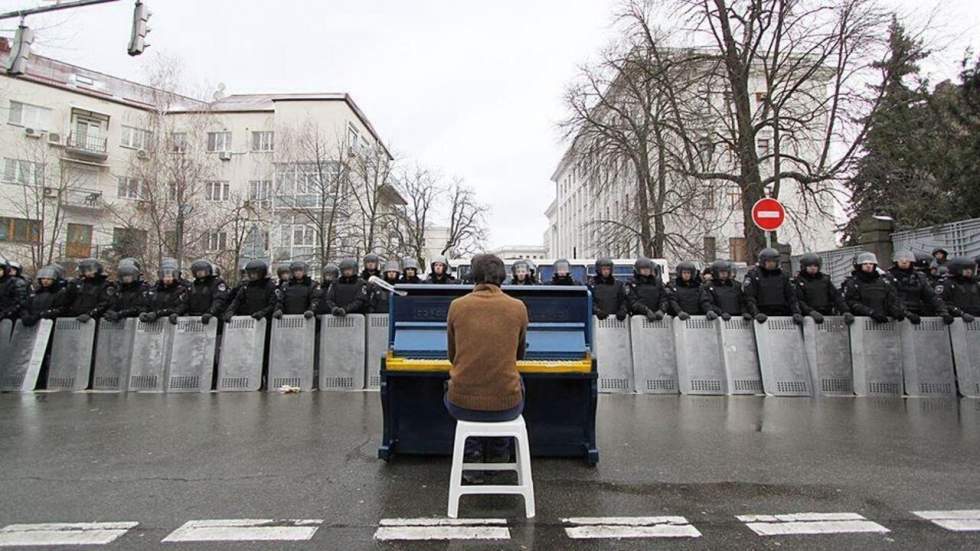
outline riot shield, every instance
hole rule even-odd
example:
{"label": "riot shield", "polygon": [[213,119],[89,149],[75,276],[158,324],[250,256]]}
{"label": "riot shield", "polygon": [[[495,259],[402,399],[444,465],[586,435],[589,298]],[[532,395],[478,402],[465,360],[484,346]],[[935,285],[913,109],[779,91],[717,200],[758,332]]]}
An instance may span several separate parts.
{"label": "riot shield", "polygon": [[907,320],[899,323],[905,393],[909,396],[922,397],[956,397],[956,380],[949,331],[940,317],[923,317],[918,325],[913,325]]}
{"label": "riot shield", "polygon": [[638,393],[655,394],[677,394],[679,389],[677,371],[677,366],[672,323],[684,323],[670,317],[657,321],[651,321],[643,316],[632,316],[630,332],[635,383],[634,387]]}
{"label": "riot shield", "polygon": [[128,391],[155,392],[164,392],[166,385],[166,370],[171,342],[175,327],[165,317],[151,323],[137,321],[134,340],[128,387]]}
{"label": "riot shield", "polygon": [[202,323],[197,315],[192,317],[180,317],[174,329],[167,370],[167,392],[207,392],[211,391],[217,340],[217,331],[220,321],[216,319],[207,324]]}
{"label": "riot shield", "polygon": [[269,380],[268,391],[274,391],[284,386],[297,387],[304,391],[313,390],[314,355],[316,332],[316,319],[307,319],[300,315],[287,315],[279,319],[273,319],[270,340],[269,371],[268,376]]}
{"label": "riot shield", "polygon": [[221,391],[258,391],[262,384],[262,374],[265,351],[267,319],[256,320],[248,316],[236,316],[225,324],[220,354],[217,389]]}
{"label": "riot shield", "polygon": [[803,331],[807,362],[812,374],[814,394],[822,396],[853,396],[853,385],[852,362],[848,327],[841,316],[825,316],[823,324],[816,324],[810,316],[805,318]]}
{"label": "riot shield", "polygon": [[779,317],[769,317],[766,323],[757,325],[754,329],[764,390],[767,395],[778,396],[812,396],[812,378],[805,354],[802,329],[794,323],[792,317]]}
{"label": "riot shield", "polygon": [[341,317],[329,315],[320,316],[321,326],[319,357],[320,375],[319,390],[352,390],[363,389],[364,384],[366,344],[365,316],[360,314],[351,314]]}
{"label": "riot shield", "polygon": [[733,395],[750,394],[762,394],[763,390],[753,326],[756,322],[733,316],[729,321],[720,321],[720,336],[726,375],[728,383],[728,393]]}
{"label": "riot shield", "polygon": [[859,396],[892,396],[901,397],[903,393],[903,379],[900,335],[896,322],[879,323],[867,317],[860,317],[849,327],[851,347],[854,384],[854,393]]}
{"label": "riot shield", "polygon": [[716,395],[726,395],[729,389],[722,352],[719,327],[721,320],[709,321],[703,316],[693,316],[686,320],[673,319],[672,324],[673,329],[679,386],[681,394]]}
{"label": "riot shield", "polygon": [[633,391],[633,370],[630,344],[629,323],[610,316],[603,320],[593,317],[595,348],[599,385],[599,392],[612,393],[629,393]]}
{"label": "riot shield", "polygon": [[137,321],[134,317],[113,322],[104,319],[100,320],[92,382],[92,390],[111,391],[123,391],[128,389],[129,375],[129,367],[131,362]]}
{"label": "riot shield", "polygon": [[32,391],[36,388],[54,324],[53,320],[41,320],[36,324],[30,327],[24,326],[22,322],[17,321],[13,330],[4,360],[0,366],[0,391]]}
{"label": "riot shield", "polygon": [[83,323],[74,318],[58,318],[55,322],[54,330],[51,339],[51,352],[47,383],[47,390],[68,390],[79,391],[88,388],[91,371],[97,326],[97,322],[93,320]]}

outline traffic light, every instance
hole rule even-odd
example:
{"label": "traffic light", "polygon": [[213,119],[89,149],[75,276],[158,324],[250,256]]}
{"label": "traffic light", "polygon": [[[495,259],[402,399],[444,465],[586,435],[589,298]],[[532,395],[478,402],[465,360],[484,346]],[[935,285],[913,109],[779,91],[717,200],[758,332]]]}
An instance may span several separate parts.
{"label": "traffic light", "polygon": [[147,26],[151,13],[144,2],[137,0],[135,5],[131,37],[128,48],[128,55],[133,56],[142,54],[145,48],[149,46],[145,41],[147,35],[151,29]]}
{"label": "traffic light", "polygon": [[21,23],[16,32],[12,49],[9,55],[6,70],[9,75],[20,75],[26,72],[30,54],[31,45],[34,39],[34,31]]}

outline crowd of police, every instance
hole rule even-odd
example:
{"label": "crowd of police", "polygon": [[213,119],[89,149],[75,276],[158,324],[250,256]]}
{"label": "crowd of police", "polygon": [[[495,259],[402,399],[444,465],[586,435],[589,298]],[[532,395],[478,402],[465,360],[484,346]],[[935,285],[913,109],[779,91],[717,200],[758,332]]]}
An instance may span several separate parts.
{"label": "crowd of police", "polygon": [[[627,283],[614,278],[612,259],[598,259],[595,264],[595,275],[586,282],[575,281],[569,260],[556,260],[550,281],[540,282],[537,268],[531,261],[517,260],[511,267],[510,285],[588,285],[593,295],[593,313],[600,319],[642,315],[655,322],[670,314],[684,321],[694,314],[727,321],[735,315],[764,324],[769,316],[790,316],[798,325],[809,315],[819,325],[825,316],[840,315],[849,325],[859,315],[881,322],[908,320],[917,325],[923,316],[940,316],[948,325],[957,317],[970,324],[980,313],[980,285],[977,274],[977,259],[962,257],[949,258],[946,250],[938,249],[930,256],[898,251],[889,270],[881,269],[874,253],[856,254],[852,273],[838,289],[821,269],[821,258],[814,254],[802,255],[799,273],[792,277],[779,266],[779,252],[768,247],[759,253],[758,260],[739,283],[733,262],[720,259],[701,272],[693,262],[679,262],[672,280],[664,284],[659,265],[644,257],[635,261],[633,278]],[[389,290],[367,283],[373,275],[390,284],[456,284],[446,258],[431,261],[425,280],[415,259],[383,261],[377,254],[365,255],[361,272],[354,258],[325,266],[319,283],[311,277],[308,263],[297,261],[277,266],[274,278],[265,260],[251,260],[242,269],[237,287],[228,287],[213,263],[200,259],[190,265],[191,280],[185,280],[174,259],[163,259],[154,284],[145,281],[139,263],[133,259],[121,259],[112,282],[97,259],[80,260],[77,276],[69,281],[57,263],[38,270],[34,286],[25,281],[20,264],[0,260],[0,319],[19,319],[27,327],[47,318],[72,317],[83,323],[102,318],[112,321],[133,317],[149,323],[164,317],[176,325],[179,316],[199,316],[205,325],[215,318],[228,320],[235,316],[267,317],[363,314],[388,311]]]}

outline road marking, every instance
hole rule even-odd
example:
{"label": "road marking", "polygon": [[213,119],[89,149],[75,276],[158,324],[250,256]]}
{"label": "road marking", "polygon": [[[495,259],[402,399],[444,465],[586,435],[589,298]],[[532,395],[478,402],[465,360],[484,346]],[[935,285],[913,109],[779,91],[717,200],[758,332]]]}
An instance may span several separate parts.
{"label": "road marking", "polygon": [[0,531],[0,547],[15,546],[24,546],[85,545],[101,545],[110,543],[138,524],[137,522],[96,522],[92,523],[56,523],[34,524],[15,524],[7,526]]}
{"label": "road marking", "polygon": [[238,541],[299,541],[311,539],[323,521],[318,519],[226,519],[222,520],[199,520],[189,521],[163,539],[162,542]]}
{"label": "road marking", "polygon": [[762,536],[781,535],[799,535],[849,533],[888,533],[888,529],[856,513],[848,513],[803,513],[768,515],[738,515],[737,518],[758,535]]}
{"label": "road marking", "polygon": [[939,526],[948,530],[955,531],[980,531],[980,510],[951,510],[947,511],[913,511],[914,514]]}
{"label": "road marking", "polygon": [[701,536],[700,532],[683,517],[679,516],[659,516],[655,517],[577,517],[561,519],[563,523],[574,525],[565,527],[566,535],[573,539],[627,538],[679,538],[686,537],[695,538]]}
{"label": "road marking", "polygon": [[394,519],[382,519],[379,523],[379,527],[375,533],[374,538],[381,541],[400,540],[459,540],[463,539],[486,540],[510,540],[510,533],[505,519],[459,519],[437,518],[396,518]]}

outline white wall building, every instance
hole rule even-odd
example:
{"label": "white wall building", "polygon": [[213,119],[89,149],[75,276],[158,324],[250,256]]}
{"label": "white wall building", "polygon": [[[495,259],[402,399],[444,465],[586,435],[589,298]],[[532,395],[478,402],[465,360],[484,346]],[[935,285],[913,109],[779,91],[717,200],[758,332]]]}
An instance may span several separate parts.
{"label": "white wall building", "polygon": [[506,245],[487,251],[487,252],[495,255],[504,260],[511,260],[524,259],[537,261],[548,258],[548,247],[539,245]]}

